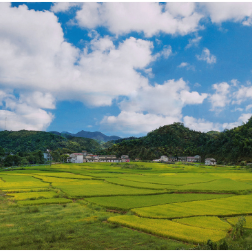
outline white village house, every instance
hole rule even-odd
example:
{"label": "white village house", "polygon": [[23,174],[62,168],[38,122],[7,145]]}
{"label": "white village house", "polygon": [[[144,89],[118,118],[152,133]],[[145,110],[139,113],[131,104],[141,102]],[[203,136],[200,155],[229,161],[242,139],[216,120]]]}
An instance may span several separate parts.
{"label": "white village house", "polygon": [[74,153],[70,154],[68,160],[67,158],[68,162],[75,163],[83,163],[83,154],[81,153]]}
{"label": "white village house", "polygon": [[213,158],[206,158],[205,161],[205,165],[216,165],[216,160]]}
{"label": "white village house", "polygon": [[82,151],[82,153],[78,153],[68,154],[70,156],[67,158],[67,162],[71,163],[75,163],[92,162],[130,162],[128,155],[122,155],[121,158],[117,158],[116,155],[94,155],[85,151]]}

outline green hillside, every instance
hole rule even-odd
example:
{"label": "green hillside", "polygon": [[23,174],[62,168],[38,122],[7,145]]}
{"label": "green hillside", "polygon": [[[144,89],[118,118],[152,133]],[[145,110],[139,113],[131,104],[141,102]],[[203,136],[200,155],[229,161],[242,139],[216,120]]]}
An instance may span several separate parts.
{"label": "green hillside", "polygon": [[226,130],[222,132],[211,131],[207,133],[197,132],[186,127],[181,123],[175,123],[171,125],[167,125],[159,128],[149,133],[145,137],[135,138],[133,137],[102,143],[92,139],[88,138],[69,136],[71,135],[62,136],[47,132],[22,130],[20,131],[0,131],[0,147],[4,148],[6,152],[20,153],[25,152],[40,151],[44,152],[48,149],[58,152],[58,156],[68,152],[80,152],[83,150],[96,154],[113,154],[120,156],[127,153],[131,159],[139,158],[142,160],[152,160],[158,158],[162,155],[173,156],[188,156],[201,155],[203,160],[207,157],[211,157],[216,158],[219,163],[236,163],[243,161],[252,162],[252,117],[247,123],[243,125],[230,130]]}
{"label": "green hillside", "polygon": [[223,132],[216,132],[212,131],[207,133],[203,133],[192,130],[186,127],[181,123],[175,123],[171,125],[164,126],[149,133],[144,137],[133,139],[114,141],[114,145],[106,150],[108,154],[115,154],[119,156],[123,154],[128,154],[132,158],[139,158],[143,160],[150,160],[158,158],[162,155],[173,156],[188,156],[201,155],[203,159],[206,157],[215,157],[220,163],[223,162],[225,163],[232,162],[236,163],[244,160],[248,162],[252,162],[252,117],[247,123],[243,125],[230,130],[226,130]]}
{"label": "green hillside", "polygon": [[71,137],[73,136],[64,137],[54,134],[48,132],[38,131],[32,131],[22,130],[20,131],[0,131],[0,147],[4,148],[6,152],[11,152],[15,153],[19,152],[30,152],[39,150],[43,152],[47,149],[54,150],[65,148],[73,152],[81,152],[82,150],[86,150],[89,152],[97,152],[101,150],[102,146],[96,141],[92,139],[85,138],[79,137]]}

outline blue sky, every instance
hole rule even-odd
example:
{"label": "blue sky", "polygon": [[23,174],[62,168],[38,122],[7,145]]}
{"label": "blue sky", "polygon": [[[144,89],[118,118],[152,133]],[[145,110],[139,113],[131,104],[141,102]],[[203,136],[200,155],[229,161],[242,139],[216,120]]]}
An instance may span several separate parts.
{"label": "blue sky", "polygon": [[181,122],[191,129],[204,132],[215,130],[221,131],[243,125],[252,115],[252,49],[252,3],[246,3],[154,3],[150,2],[142,3],[63,3],[0,3],[0,130],[19,130],[68,131],[76,134],[79,130],[100,131],[108,135],[129,136],[142,136],[161,126]]}

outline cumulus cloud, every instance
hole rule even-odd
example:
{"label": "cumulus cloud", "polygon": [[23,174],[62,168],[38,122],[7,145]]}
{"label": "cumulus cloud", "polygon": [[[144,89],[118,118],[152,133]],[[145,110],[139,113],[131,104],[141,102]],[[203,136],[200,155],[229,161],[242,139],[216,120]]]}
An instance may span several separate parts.
{"label": "cumulus cloud", "polygon": [[50,10],[53,12],[57,13],[60,12],[65,12],[69,11],[72,7],[80,6],[81,5],[80,3],[66,2],[59,2],[55,3],[52,5]]}
{"label": "cumulus cloud", "polygon": [[[163,124],[170,124],[177,121],[180,121],[182,117],[182,108],[187,105],[197,104],[201,104],[208,95],[204,93],[200,94],[197,92],[190,92],[187,83],[182,79],[176,80],[169,80],[162,84],[156,84],[153,86],[149,85],[140,89],[136,92],[132,92],[128,97],[120,102],[119,105],[121,112],[118,116],[109,116],[104,117],[101,123],[103,125],[109,125],[112,127],[116,127],[118,131],[123,128],[126,132],[128,127],[129,129],[140,132],[144,129],[155,129],[153,127],[159,123]],[[146,125],[144,128],[141,122],[146,122],[152,118],[153,122],[149,121],[150,126]],[[131,119],[127,120],[131,115]]]}
{"label": "cumulus cloud", "polygon": [[235,2],[219,3],[210,2],[208,3],[201,3],[200,5],[205,8],[206,13],[210,16],[210,18],[213,23],[217,23],[219,24],[226,21],[242,22],[243,25],[251,25],[252,11],[252,3],[248,2]]}
{"label": "cumulus cloud", "polygon": [[252,108],[252,104],[248,105],[246,107],[246,111]]}
{"label": "cumulus cloud", "polygon": [[[49,98],[48,94],[43,95],[37,94],[26,95],[26,99],[24,96],[18,99],[12,94],[6,93],[3,91],[1,91],[2,97],[1,95],[2,103],[2,108],[0,111],[0,129],[5,130],[3,129],[12,130],[20,130],[24,129],[29,130],[45,130],[49,126],[52,121],[54,117],[51,113],[44,110],[39,107],[40,106],[34,106],[35,104],[39,105],[40,102]],[[41,99],[37,102],[32,102],[33,98],[37,96]],[[3,103],[4,100],[4,105]]]}
{"label": "cumulus cloud", "polygon": [[206,119],[197,119],[193,117],[189,116],[185,116],[183,119],[184,125],[189,128],[193,130],[204,132],[212,131],[212,130],[216,131],[220,131],[221,129],[221,124],[217,123],[210,122],[205,120]]}
{"label": "cumulus cloud", "polygon": [[185,67],[189,65],[190,64],[186,62],[182,62],[178,67],[180,68]]}
{"label": "cumulus cloud", "polygon": [[216,63],[216,56],[212,55],[211,54],[209,49],[208,48],[204,48],[201,55],[196,55],[197,59],[200,60],[206,61],[209,65],[210,64]]}
{"label": "cumulus cloud", "polygon": [[229,123],[224,123],[222,126],[223,129],[231,129],[235,127],[237,127],[243,124],[244,123],[246,123],[252,115],[251,113],[245,113],[247,114],[243,114],[238,118],[237,122]]}
{"label": "cumulus cloud", "polygon": [[146,133],[151,131],[161,126],[167,125],[176,122],[180,121],[181,116],[175,117],[177,116],[167,116],[152,114],[151,113],[145,114],[140,112],[128,111],[123,111],[117,116],[106,116],[102,119],[101,124],[104,129],[119,131],[129,134],[133,134]]}
{"label": "cumulus cloud", "polygon": [[212,86],[215,91],[215,94],[214,94],[209,97],[210,103],[211,101],[212,109],[210,110],[215,110],[216,108],[221,109],[219,108],[224,108],[226,105],[230,103],[230,99],[229,99],[228,95],[230,91],[230,87],[228,83],[224,82],[223,82],[219,84],[213,84]]}
{"label": "cumulus cloud", "polygon": [[234,95],[233,95],[235,99],[232,103],[235,104],[241,104],[241,103],[249,98],[252,98],[252,87],[250,86],[244,86],[242,85],[235,93],[234,91]]}
{"label": "cumulus cloud", "polygon": [[99,26],[105,26],[113,33],[119,35],[128,33],[132,31],[144,32],[145,36],[150,37],[160,32],[171,34],[178,34],[183,35],[199,30],[199,20],[204,16],[195,11],[195,3],[171,3],[163,4],[147,2],[145,3],[129,3],[131,2],[123,3],[118,3],[114,2],[112,3],[84,3],[81,9],[76,14],[75,21],[79,26],[91,29],[93,29]]}
{"label": "cumulus cloud", "polygon": [[204,119],[199,118],[199,119],[189,116],[185,116],[183,119],[184,125],[189,128],[194,130],[203,132],[214,131],[222,131],[225,129],[231,129],[235,127],[237,127],[248,121],[248,120],[252,115],[251,113],[246,113],[248,114],[242,114],[238,119],[236,122],[226,123],[222,123],[224,124],[210,122]]}
{"label": "cumulus cloud", "polygon": [[195,38],[191,39],[189,39],[189,42],[185,48],[186,49],[187,49],[193,46],[198,46],[199,43],[202,38],[203,37],[197,36]]}
{"label": "cumulus cloud", "polygon": [[[60,24],[57,18],[52,12],[28,10],[27,5],[22,5],[12,8],[9,3],[1,3],[0,14],[0,54],[1,58],[0,65],[0,85],[5,88],[7,87],[17,90],[20,94],[19,102],[16,102],[17,106],[22,106],[22,104],[38,109],[38,114],[50,115],[42,109],[54,109],[56,100],[60,100],[71,99],[80,101],[91,106],[102,106],[111,105],[113,100],[119,96],[126,96],[139,89],[148,86],[148,78],[144,77],[138,70],[142,70],[151,76],[152,73],[148,65],[158,57],[152,55],[153,43],[146,40],[131,37],[126,39],[115,46],[113,39],[110,37],[99,37],[97,33],[82,51],[64,40],[64,35]],[[171,47],[166,47],[163,53],[166,58],[171,51]],[[13,106],[13,113],[17,114],[18,108]],[[45,126],[38,125],[34,128],[44,128]],[[0,92],[0,104],[2,104],[2,97]],[[44,125],[51,120],[49,116]],[[28,110],[32,114],[33,110]]]}
{"label": "cumulus cloud", "polygon": [[195,70],[195,67],[194,66],[189,64],[190,63],[184,62],[183,62],[177,67],[180,68],[186,68],[188,70]]}
{"label": "cumulus cloud", "polygon": [[30,10],[24,5],[13,8],[8,3],[1,3],[0,14],[0,53],[1,57],[0,68],[0,83],[7,85],[12,88],[35,91],[52,94],[57,100],[66,99],[73,99],[78,100],[93,106],[98,106],[111,105],[113,99],[120,95],[127,95],[132,91],[148,84],[148,79],[142,76],[137,70],[140,69],[144,70],[149,68],[148,64],[156,59],[152,54],[153,43],[149,41],[140,39],[129,38],[115,46],[112,38],[108,37],[101,38],[97,35],[82,51],[64,40],[64,35],[61,26],[56,17],[52,12],[44,11],[43,12]]}

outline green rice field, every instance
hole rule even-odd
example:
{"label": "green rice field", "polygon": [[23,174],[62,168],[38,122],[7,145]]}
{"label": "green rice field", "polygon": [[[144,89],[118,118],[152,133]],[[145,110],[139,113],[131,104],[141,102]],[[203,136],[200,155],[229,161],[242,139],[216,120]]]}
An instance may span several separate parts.
{"label": "green rice field", "polygon": [[[210,240],[220,246],[224,241],[228,243],[230,249],[252,249],[252,173],[245,168],[230,166],[206,166],[197,164],[187,165],[182,163],[170,164],[135,162],[131,162],[127,164],[102,163],[60,164],[0,170],[0,249],[55,249],[126,249],[143,250],[208,248],[206,244]],[[243,215],[246,221],[243,240],[233,241],[231,235],[236,224]]]}

